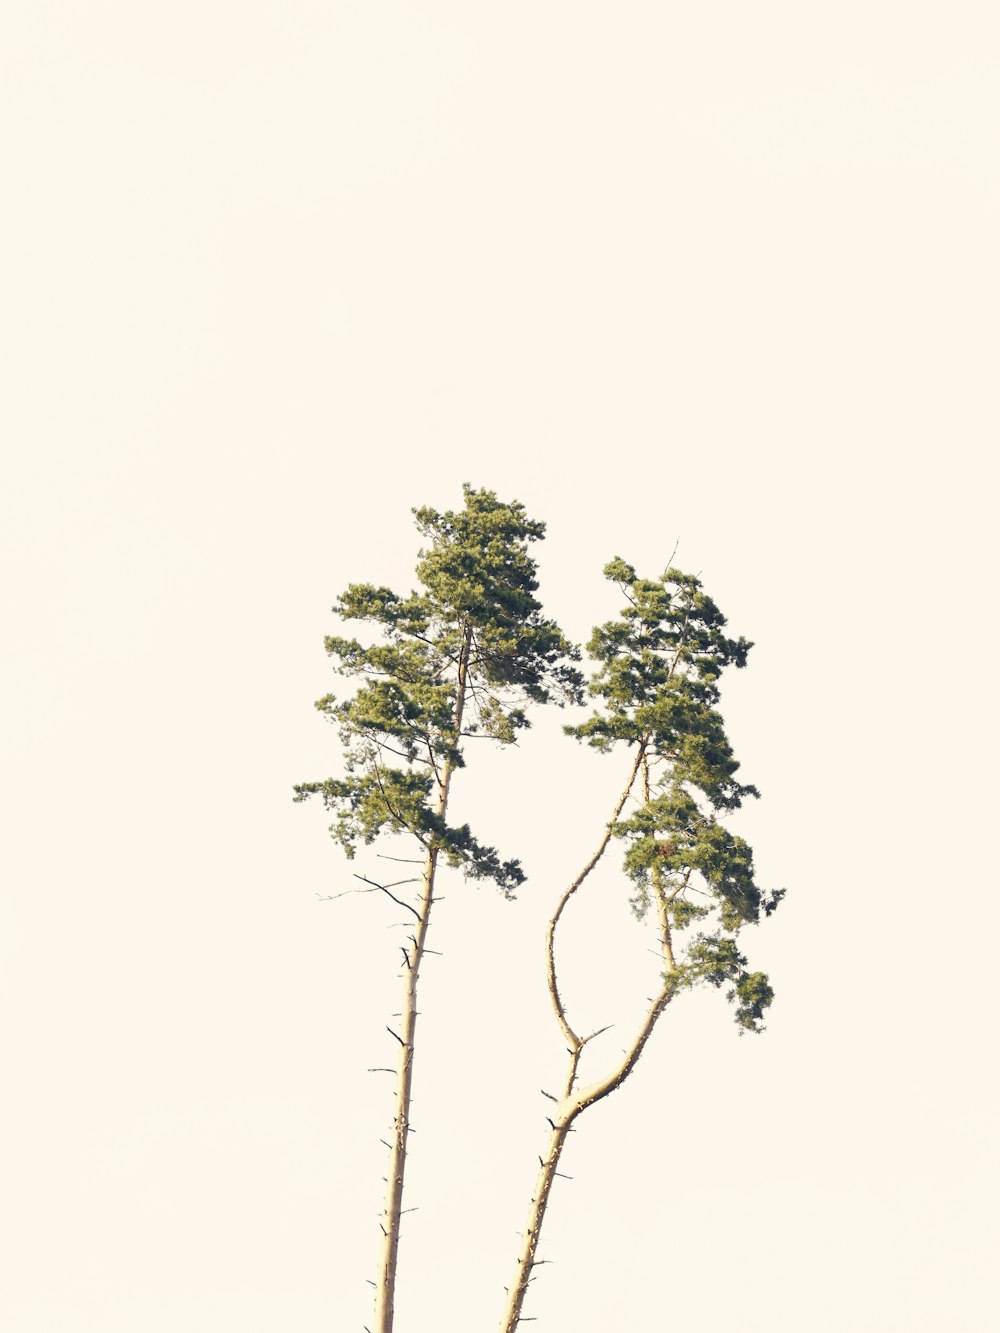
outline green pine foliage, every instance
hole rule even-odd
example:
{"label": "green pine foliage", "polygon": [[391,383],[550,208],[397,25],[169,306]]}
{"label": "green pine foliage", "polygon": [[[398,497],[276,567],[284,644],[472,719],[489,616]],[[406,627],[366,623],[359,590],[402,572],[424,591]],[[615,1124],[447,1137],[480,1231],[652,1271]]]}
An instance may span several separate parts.
{"label": "green pine foliage", "polygon": [[699,984],[726,985],[741,1031],[759,1031],[773,993],[764,973],[750,972],[736,940],[740,930],[774,911],[785,891],[763,894],[755,882],[752,850],[744,840],[728,831],[719,819],[759,792],[736,778],[739,769],[718,710],[720,676],[727,666],[744,667],[751,643],[725,635],[726,619],[695,577],[670,567],[659,580],[639,579],[631,566],[617,558],[605,567],[605,576],[619,585],[626,604],[618,618],[595,628],[587,650],[598,665],[589,689],[598,704],[588,720],[566,731],[604,752],[619,744],[640,747],[646,781],[643,801],[628,817],[617,820],[612,831],[625,845],[624,868],[634,888],[633,909],[642,916],[653,903],[666,923],[669,994]]}
{"label": "green pine foliage", "polygon": [[528,547],[543,537],[545,525],[528,518],[520,502],[502,503],[492,491],[464,487],[464,509],[441,513],[426,507],[413,510],[423,543],[415,573],[420,587],[403,597],[384,586],[351,584],[332,609],[343,621],[366,624],[373,642],[335,635],[326,638],[326,649],[339,675],[353,679],[356,688],[344,697],[327,694],[315,706],[338,727],[344,750],[344,776],[296,786],[295,801],[318,795],[335,817],[330,832],[349,856],[384,833],[412,835],[427,852],[439,853],[473,879],[490,879],[509,895],[525,878],[517,860],[503,860],[497,850],[478,841],[467,825],[451,826],[445,818],[450,774],[464,765],[463,741],[480,735],[508,745],[529,722],[526,709],[532,704],[578,702],[582,694],[582,678],[574,663],[580,657],[554,622],[544,617],[537,597],[536,564]]}

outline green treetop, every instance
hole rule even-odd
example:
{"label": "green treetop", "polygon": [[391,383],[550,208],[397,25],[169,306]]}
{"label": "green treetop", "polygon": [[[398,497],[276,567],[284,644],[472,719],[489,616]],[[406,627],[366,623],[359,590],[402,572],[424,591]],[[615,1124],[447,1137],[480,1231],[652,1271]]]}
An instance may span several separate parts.
{"label": "green treetop", "polygon": [[332,609],[345,621],[368,622],[378,633],[374,644],[333,635],[325,643],[339,673],[359,680],[351,697],[324,696],[316,706],[338,724],[345,749],[345,776],[296,786],[296,801],[318,794],[337,817],[330,831],[351,857],[360,842],[371,843],[383,831],[412,834],[426,849],[439,851],[473,878],[491,878],[508,894],[524,879],[519,864],[476,840],[467,826],[453,827],[444,820],[451,772],[464,764],[462,740],[480,734],[507,745],[527,723],[527,704],[578,700],[583,679],[571,663],[579,657],[554,622],[544,617],[537,597],[536,565],[528,546],[544,536],[545,524],[527,518],[520,502],[502,503],[493,492],[465,487],[462,511],[440,513],[427,507],[414,510],[417,528],[426,542],[415,571],[421,588],[402,598],[388,588],[352,583]]}
{"label": "green treetop", "polygon": [[737,780],[738,767],[718,709],[720,675],[726,666],[744,667],[751,643],[725,635],[726,619],[695,577],[670,567],[659,580],[638,579],[633,568],[617,558],[603,572],[619,586],[627,604],[617,619],[595,628],[587,650],[599,666],[589,688],[599,705],[587,722],[566,730],[604,751],[617,744],[637,747],[636,777],[642,774],[643,802],[628,818],[617,818],[611,832],[626,843],[624,868],[635,889],[632,906],[641,916],[653,902],[661,919],[668,993],[702,982],[720,986],[727,983],[741,1030],[758,1030],[773,993],[763,973],[750,973],[735,940],[740,929],[774,910],[784,891],[763,895],[755,883],[752,850],[743,839],[729,832],[717,818],[760,793]]}

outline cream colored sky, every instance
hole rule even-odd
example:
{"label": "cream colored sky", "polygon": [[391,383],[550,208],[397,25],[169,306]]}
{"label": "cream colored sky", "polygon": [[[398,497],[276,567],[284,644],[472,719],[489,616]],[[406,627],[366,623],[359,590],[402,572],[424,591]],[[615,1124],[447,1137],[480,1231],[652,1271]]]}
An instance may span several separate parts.
{"label": "cream colored sky", "polygon": [[[349,882],[318,810],[289,803],[291,783],[333,772],[338,747],[310,706],[331,684],[321,645],[334,595],[351,579],[408,584],[415,548],[409,505],[456,505],[463,479],[521,498],[550,528],[542,555],[546,607],[578,638],[612,608],[598,571],[616,553],[657,574],[674,546],[757,648],[724,699],[737,751],[765,798],[742,818],[765,883],[791,890],[780,914],[747,943],[779,991],[768,1034],[741,1042],[719,997],[699,993],[667,1016],[634,1081],[581,1124],[553,1210],[530,1312],[543,1330],[699,1329],[701,1333],[987,1333],[995,1316],[997,890],[989,789],[997,740],[992,569],[1000,274],[1000,25],[993,4],[921,4],[263,3],[14,3],[0,19],[4,416],[5,858],[1,944],[4,1327],[14,1333],[192,1333],[359,1330],[369,1315],[389,1089],[365,1068],[385,1062],[396,992],[390,915],[370,900],[315,901]],[[539,1095],[561,1057],[540,976],[541,924],[621,785],[616,766],[567,749],[548,719],[515,751],[463,773],[462,810],[532,874],[517,906],[456,881],[440,910],[426,983],[399,1319],[401,1333],[463,1333],[497,1326],[545,1121]],[[626,1024],[644,944],[611,872],[573,922],[578,1010]]]}

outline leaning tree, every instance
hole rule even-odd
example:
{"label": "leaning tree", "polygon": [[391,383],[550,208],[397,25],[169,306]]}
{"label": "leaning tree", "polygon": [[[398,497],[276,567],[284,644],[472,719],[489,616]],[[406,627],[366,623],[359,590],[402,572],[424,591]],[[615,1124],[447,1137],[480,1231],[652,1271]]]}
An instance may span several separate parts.
{"label": "leaning tree", "polygon": [[[720,675],[727,666],[744,667],[751,643],[725,635],[726,620],[696,578],[670,567],[659,580],[639,579],[631,566],[617,558],[603,572],[618,585],[625,604],[618,618],[595,628],[587,650],[597,666],[588,688],[597,705],[589,718],[566,732],[602,751],[626,751],[626,780],[593,852],[559,898],[548,924],[545,961],[552,1011],[566,1044],[568,1058],[559,1093],[545,1093],[552,1103],[545,1149],[541,1155],[500,1333],[515,1333],[533,1274],[545,1214],[567,1138],[585,1112],[619,1088],[633,1071],[665,1009],[684,991],[698,985],[725,986],[741,1031],[757,1031],[773,993],[765,974],[749,970],[738,936],[742,928],[773,912],[785,891],[762,893],[755,882],[752,852],[745,840],[726,829],[722,819],[758,790],[737,780],[738,767],[718,709]],[[615,838],[625,845],[624,868],[635,914],[654,917],[661,980],[619,1061],[593,1082],[580,1082],[580,1065],[585,1047],[606,1029],[584,1034],[573,1025],[557,972],[558,930],[568,908]]]}

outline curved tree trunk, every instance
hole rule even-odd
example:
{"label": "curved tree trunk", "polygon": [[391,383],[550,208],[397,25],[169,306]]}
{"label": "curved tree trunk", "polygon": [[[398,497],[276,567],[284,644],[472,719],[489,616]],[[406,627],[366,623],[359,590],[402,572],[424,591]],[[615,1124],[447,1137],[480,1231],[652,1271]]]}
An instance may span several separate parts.
{"label": "curved tree trunk", "polygon": [[644,800],[650,799],[649,767],[645,742],[640,746],[628,783],[614,811],[609,830],[595,854],[561,899],[549,924],[547,943],[548,982],[554,1013],[568,1044],[570,1058],[561,1098],[556,1100],[544,1158],[538,1158],[540,1163],[511,1286],[507,1290],[507,1300],[500,1333],[514,1333],[522,1317],[522,1309],[534,1269],[539,1263],[537,1249],[551,1192],[566,1139],[579,1115],[620,1087],[635,1067],[661,1015],[675,992],[674,970],[675,966],[667,897],[660,869],[653,868],[653,896],[656,907],[660,952],[665,969],[659,991],[650,1001],[647,1012],[621,1062],[609,1075],[587,1086],[576,1088],[580,1061],[585,1046],[607,1028],[580,1038],[569,1024],[556,978],[555,957],[555,933],[565,906],[604,853],[610,837],[610,829],[620,815],[640,770],[642,774]]}

